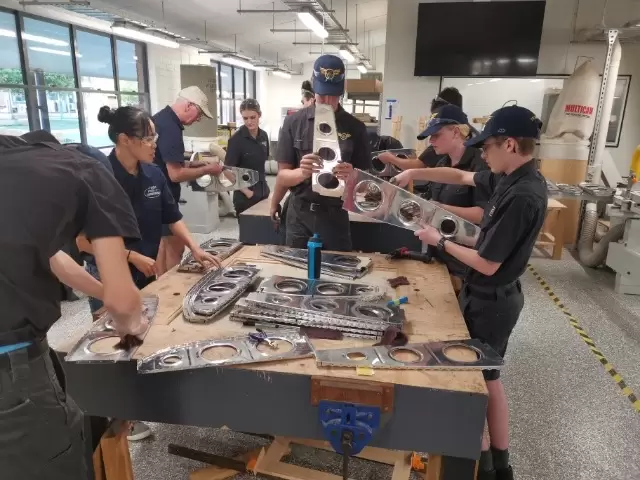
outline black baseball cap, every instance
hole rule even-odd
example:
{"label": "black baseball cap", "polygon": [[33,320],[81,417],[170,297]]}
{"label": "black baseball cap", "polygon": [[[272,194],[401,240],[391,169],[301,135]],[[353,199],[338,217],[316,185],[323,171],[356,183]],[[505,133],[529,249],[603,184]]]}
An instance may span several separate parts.
{"label": "black baseball cap", "polygon": [[454,105],[445,105],[440,108],[434,113],[432,115],[427,125],[427,127],[417,138],[418,140],[422,140],[438,132],[443,127],[449,125],[468,125],[468,117],[462,110],[462,109]]}
{"label": "black baseball cap", "polygon": [[340,96],[344,94],[345,88],[345,66],[342,60],[338,56],[326,54],[319,57],[314,63],[313,80],[313,89],[316,94],[321,95]]}
{"label": "black baseball cap", "polygon": [[465,146],[470,147],[481,147],[488,138],[497,136],[521,138],[529,138],[538,139],[542,128],[542,123],[533,112],[523,107],[513,105],[501,108],[492,113],[483,130],[479,135],[470,139],[465,142]]}

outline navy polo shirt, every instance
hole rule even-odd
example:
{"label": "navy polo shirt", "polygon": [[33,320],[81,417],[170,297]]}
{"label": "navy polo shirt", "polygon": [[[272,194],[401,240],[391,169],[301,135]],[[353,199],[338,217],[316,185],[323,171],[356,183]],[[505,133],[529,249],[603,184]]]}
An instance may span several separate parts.
{"label": "navy polo shirt", "polygon": [[169,106],[167,106],[152,117],[158,137],[155,154],[154,163],[159,166],[168,183],[170,191],[177,203],[179,201],[181,189],[180,184],[172,182],[168,174],[167,163],[177,163],[183,165],[185,162],[184,157],[185,149],[183,139],[183,132],[184,128],[177,115]]}

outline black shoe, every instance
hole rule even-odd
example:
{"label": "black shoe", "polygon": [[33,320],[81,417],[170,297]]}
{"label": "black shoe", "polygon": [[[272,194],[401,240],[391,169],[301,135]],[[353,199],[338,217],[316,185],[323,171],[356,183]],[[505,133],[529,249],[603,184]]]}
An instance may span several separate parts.
{"label": "black shoe", "polygon": [[490,471],[478,471],[477,478],[477,480],[497,480],[496,473],[495,469]]}
{"label": "black shoe", "polygon": [[514,476],[513,471],[511,466],[507,467],[509,468],[504,469],[500,469],[496,471],[495,479],[498,480],[514,480]]}

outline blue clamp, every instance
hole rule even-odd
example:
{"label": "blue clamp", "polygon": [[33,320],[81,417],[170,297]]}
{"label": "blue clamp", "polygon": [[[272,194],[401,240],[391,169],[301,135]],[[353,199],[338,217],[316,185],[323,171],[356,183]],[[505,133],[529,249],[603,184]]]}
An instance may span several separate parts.
{"label": "blue clamp", "polygon": [[338,454],[345,454],[344,443],[344,437],[350,438],[350,447],[346,453],[351,456],[359,454],[369,443],[380,425],[381,412],[379,407],[364,406],[330,401],[320,401],[318,405],[320,421],[323,427],[324,435]]}

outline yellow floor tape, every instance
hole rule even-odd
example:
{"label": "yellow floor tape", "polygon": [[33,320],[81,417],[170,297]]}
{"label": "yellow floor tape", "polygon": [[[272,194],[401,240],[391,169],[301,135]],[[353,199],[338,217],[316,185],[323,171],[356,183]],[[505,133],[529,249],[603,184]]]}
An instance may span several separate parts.
{"label": "yellow floor tape", "polygon": [[596,346],[594,342],[587,333],[580,325],[578,321],[557,296],[548,284],[533,267],[529,263],[528,269],[554,303],[568,319],[570,324],[600,362],[619,387],[624,395],[629,399],[636,412],[640,413],[640,401],[613,366]]}

